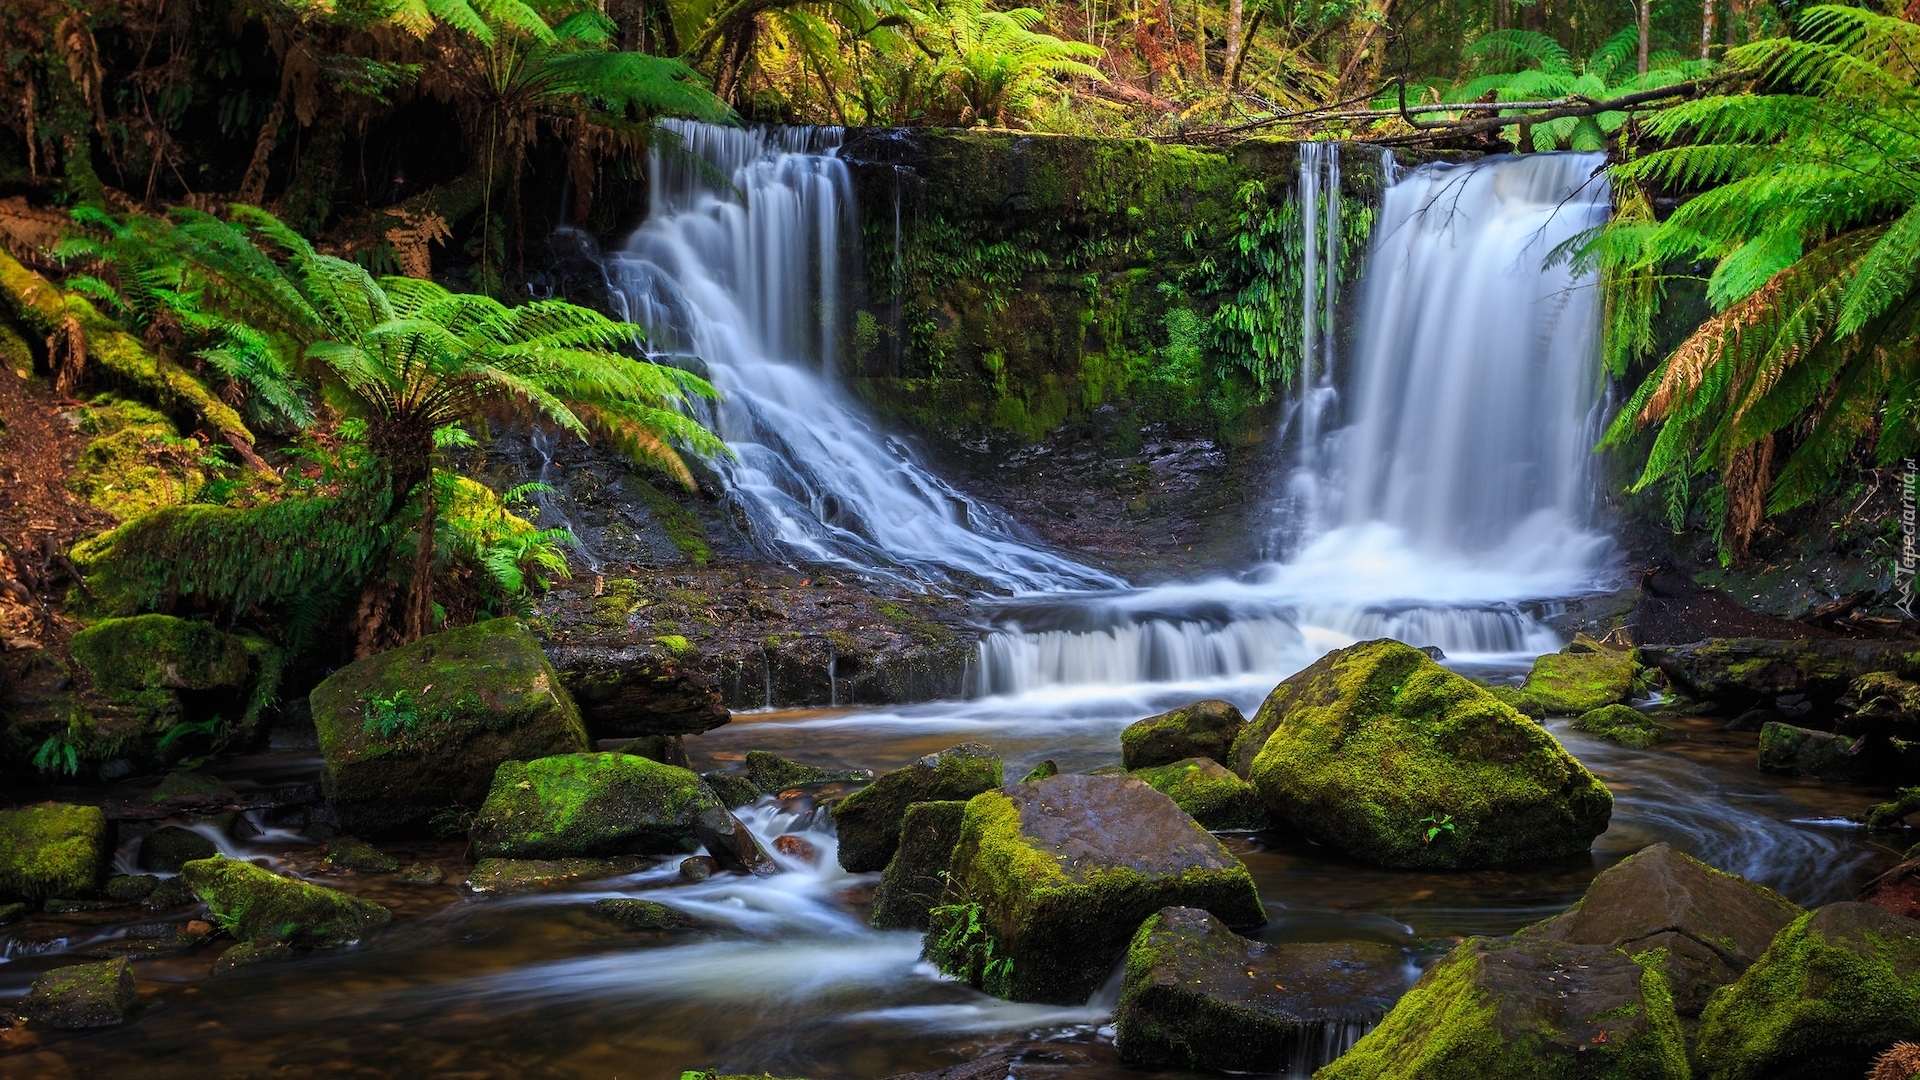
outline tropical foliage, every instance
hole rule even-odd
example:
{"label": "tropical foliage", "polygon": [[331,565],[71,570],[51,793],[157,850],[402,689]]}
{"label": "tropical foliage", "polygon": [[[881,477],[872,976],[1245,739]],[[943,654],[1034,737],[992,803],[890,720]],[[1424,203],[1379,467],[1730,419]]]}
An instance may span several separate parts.
{"label": "tropical foliage", "polygon": [[[1504,30],[1485,35],[1468,46],[1465,55],[1486,73],[1460,83],[1444,95],[1449,102],[1541,101],[1580,98],[1602,100],[1704,77],[1713,69],[1710,60],[1688,60],[1673,52],[1654,53],[1646,72],[1636,70],[1635,57],[1639,42],[1638,28],[1628,27],[1615,34],[1587,59],[1578,62],[1552,37],[1534,30]],[[1625,112],[1608,111],[1589,116],[1568,116],[1528,125],[1531,149],[1599,151],[1628,118]],[[1502,132],[1506,140],[1517,145],[1523,140],[1518,124]]]}

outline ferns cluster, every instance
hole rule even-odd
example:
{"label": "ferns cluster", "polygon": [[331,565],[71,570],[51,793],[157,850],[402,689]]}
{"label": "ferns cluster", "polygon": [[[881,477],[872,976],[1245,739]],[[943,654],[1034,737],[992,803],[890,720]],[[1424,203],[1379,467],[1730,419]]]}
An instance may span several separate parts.
{"label": "ferns cluster", "polygon": [[[1665,52],[1652,54],[1646,73],[1635,71],[1639,30],[1630,26],[1613,35],[1585,61],[1576,61],[1566,49],[1544,33],[1527,30],[1499,30],[1482,36],[1467,47],[1465,56],[1486,72],[1452,87],[1443,97],[1448,102],[1555,100],[1580,97],[1604,99],[1692,80],[1711,73],[1713,63]],[[1593,116],[1563,117],[1530,126],[1532,146],[1522,149],[1596,151],[1604,148],[1608,138],[1628,119],[1624,112],[1603,112]],[[1518,146],[1522,128],[1503,128],[1503,137]]]}

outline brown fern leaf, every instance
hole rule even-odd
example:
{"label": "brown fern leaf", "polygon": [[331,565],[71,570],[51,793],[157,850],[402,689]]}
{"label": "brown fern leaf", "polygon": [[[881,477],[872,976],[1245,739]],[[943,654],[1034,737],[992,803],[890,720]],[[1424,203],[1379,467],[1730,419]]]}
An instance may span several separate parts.
{"label": "brown fern leaf", "polygon": [[1920,1044],[1903,1042],[1896,1044],[1881,1054],[1875,1061],[1868,1080],[1920,1080]]}
{"label": "brown fern leaf", "polygon": [[1775,315],[1774,306],[1785,285],[1779,275],[1764,286],[1703,324],[1674,351],[1659,386],[1649,398],[1638,417],[1642,426],[1663,420],[1674,406],[1699,387],[1707,371],[1738,347],[1745,331]]}

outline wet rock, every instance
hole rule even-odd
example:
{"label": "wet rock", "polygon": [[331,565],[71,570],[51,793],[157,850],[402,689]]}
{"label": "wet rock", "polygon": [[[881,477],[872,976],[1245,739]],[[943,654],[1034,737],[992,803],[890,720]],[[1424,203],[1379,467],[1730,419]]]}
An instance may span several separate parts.
{"label": "wet rock", "polygon": [[600,859],[573,858],[552,860],[485,858],[475,864],[466,881],[468,888],[477,893],[504,893],[535,890],[582,881],[632,874],[644,868],[646,861],[630,858]]}
{"label": "wet rock", "polygon": [[958,843],[966,802],[953,800],[909,804],[903,816],[899,843],[876,888],[871,923],[877,929],[927,929],[930,909],[939,903],[953,850]]}
{"label": "wet rock", "polygon": [[112,849],[110,824],[99,807],[49,803],[11,811],[0,811],[0,900],[40,901],[53,896],[76,897],[92,895],[99,890]]}
{"label": "wet rock", "polygon": [[1270,818],[1257,790],[1210,757],[1195,757],[1161,766],[1136,770],[1131,774],[1171,798],[1203,827],[1213,831],[1258,830],[1266,827]]}
{"label": "wet rock", "polygon": [[1769,722],[1786,722],[1785,715],[1770,707],[1750,709],[1741,713],[1727,724],[1725,730],[1741,732],[1758,732]]}
{"label": "wet rock", "polygon": [[682,878],[691,881],[704,881],[720,871],[719,861],[709,856],[694,856],[680,861],[679,872]]}
{"label": "wet rock", "polygon": [[385,907],[349,894],[282,876],[248,862],[219,858],[189,862],[180,872],[222,927],[241,941],[267,940],[304,947],[328,947],[355,942],[391,921],[391,914]]}
{"label": "wet rock", "polygon": [[57,968],[40,975],[18,1007],[20,1014],[37,1023],[60,1029],[83,1029],[115,1026],[124,1022],[137,1004],[137,992],[129,961],[123,958],[97,963]]}
{"label": "wet rock", "polygon": [[1555,1077],[1600,1077],[1645,1080],[1687,1080],[1691,1076],[1682,1029],[1659,966],[1641,964],[1608,946],[1575,944],[1523,937],[1489,939],[1472,936],[1425,973],[1378,1025],[1345,1054],[1315,1074],[1316,1080],[1427,1080],[1438,1077],[1472,1077],[1487,1080],[1544,1080]]}
{"label": "wet rock", "polygon": [[1826,712],[1860,676],[1884,670],[1905,679],[1920,678],[1920,651],[1910,643],[1813,638],[1778,640],[1759,638],[1712,638],[1682,645],[1642,646],[1644,661],[1661,669],[1688,697],[1716,704],[1730,713],[1772,703],[1784,695],[1805,695],[1816,711]]}
{"label": "wet rock", "polygon": [[1115,1012],[1116,1046],[1124,1063],[1302,1076],[1323,1064],[1384,1015],[1406,990],[1404,958],[1398,948],[1372,943],[1268,944],[1242,938],[1206,911],[1179,907],[1162,909],[1143,923],[1129,947],[1120,1000]]}
{"label": "wet rock", "polygon": [[226,801],[237,797],[233,789],[217,778],[202,773],[187,771],[177,771],[167,774],[149,795],[150,801],[157,803],[179,800],[184,802],[201,801]]}
{"label": "wet rock", "polygon": [[1579,716],[1572,724],[1573,728],[1624,746],[1642,749],[1652,746],[1671,737],[1670,731],[1658,721],[1628,706],[1616,704],[1589,711]]}
{"label": "wet rock", "polygon": [[1042,761],[1022,777],[1022,782],[1029,782],[1059,775],[1060,771],[1056,762],[1050,758]]}
{"label": "wet rock", "polygon": [[403,885],[434,886],[443,884],[446,879],[446,872],[438,863],[411,863],[400,871],[398,879]]}
{"label": "wet rock", "polygon": [[159,885],[160,879],[153,875],[118,875],[108,879],[106,886],[107,897],[116,902],[126,904],[136,904],[145,901]]}
{"label": "wet rock", "polygon": [[774,849],[782,855],[811,864],[818,862],[818,853],[813,844],[798,835],[784,834],[774,838]]}
{"label": "wet rock", "polygon": [[597,742],[596,747],[602,750],[614,750],[647,758],[654,761],[683,768],[689,767],[682,736],[655,736],[638,737],[630,739],[616,739]]}
{"label": "wet rock", "polygon": [[700,811],[695,827],[695,834],[698,844],[705,847],[708,853],[722,869],[764,877],[780,873],[780,867],[764,850],[748,828],[730,812],[716,805]]}
{"label": "wet rock", "polygon": [[42,910],[50,914],[66,914],[91,912],[108,910],[128,906],[120,902],[109,899],[80,899],[50,898],[42,904]]}
{"label": "wet rock", "polygon": [[1862,765],[1854,754],[1855,740],[1830,732],[1817,731],[1777,722],[1767,724],[1761,729],[1758,751],[1758,766],[1762,771],[1839,780],[1859,777]]}
{"label": "wet rock", "polygon": [[330,841],[323,865],[333,869],[348,870],[363,873],[391,873],[399,869],[398,861],[366,842],[350,836],[340,836]]}
{"label": "wet rock", "polygon": [[1251,781],[1272,814],[1317,841],[1381,866],[1455,869],[1518,864],[1582,853],[1608,825],[1613,799],[1605,787],[1538,725],[1506,707],[1484,688],[1441,667],[1414,648],[1384,638],[1335,651],[1276,687],[1234,746],[1234,770]]}
{"label": "wet rock", "polygon": [[708,787],[692,772],[631,755],[616,753],[567,754],[500,764],[489,792],[471,827],[470,847],[474,858],[555,858],[622,855],[689,853],[699,847],[702,816],[709,811],[726,812]]}
{"label": "wet rock", "polygon": [[1194,757],[1208,757],[1227,765],[1234,741],[1248,722],[1232,703],[1218,700],[1204,700],[1135,722],[1123,731],[1121,737],[1124,768],[1129,771],[1172,763]]}
{"label": "wet rock", "polygon": [[1865,822],[1869,829],[1876,831],[1900,827],[1907,818],[1915,814],[1920,814],[1920,786],[1898,790],[1895,799],[1885,803],[1877,804],[1869,811]]}
{"label": "wet rock", "polygon": [[748,751],[745,757],[746,776],[760,794],[775,794],[792,788],[836,782],[864,782],[873,780],[873,772],[863,769],[833,769],[792,761],[766,751]]}
{"label": "wet rock", "polygon": [[517,619],[497,619],[450,631],[347,665],[319,685],[309,698],[324,760],[323,786],[343,829],[362,835],[375,835],[426,822],[438,813],[477,804],[484,798],[499,763],[587,750],[588,742],[578,713],[534,639]]}
{"label": "wet rock", "polygon": [[107,959],[123,958],[140,959],[186,953],[203,945],[215,934],[215,927],[202,920],[192,920],[184,924],[162,922],[136,925],[128,928],[124,936],[89,947],[82,955]]}
{"label": "wet rock", "polygon": [[179,826],[167,825],[158,828],[141,838],[137,861],[140,869],[162,873],[177,873],[187,862],[214,857],[219,854],[219,849],[212,839],[194,830]]}
{"label": "wet rock", "polygon": [[730,716],[721,696],[693,659],[654,642],[598,642],[581,644],[548,644],[546,651],[563,684],[579,707],[581,717],[595,738],[690,735],[712,730],[729,722]]}
{"label": "wet rock", "polygon": [[752,780],[743,775],[718,772],[710,772],[701,775],[704,780],[728,809],[734,809],[754,803],[762,793]]}
{"label": "wet rock", "polygon": [[168,910],[199,902],[198,898],[190,886],[182,878],[176,877],[162,878],[146,899],[144,905],[150,911]]}
{"label": "wet rock", "polygon": [[1906,918],[1920,920],[1920,858],[1910,858],[1874,879],[1863,888],[1858,900]]}
{"label": "wet rock", "polygon": [[849,872],[869,872],[885,869],[899,841],[901,820],[908,805],[915,802],[964,800],[999,786],[1003,782],[1002,761],[989,748],[977,743],[964,743],[922,758],[905,768],[883,774],[870,785],[834,805],[833,817],[839,837],[839,862]]}
{"label": "wet rock", "polygon": [[1609,945],[1637,958],[1653,949],[1665,952],[1658,962],[1671,988],[1676,1012],[1683,1017],[1697,1016],[1714,990],[1733,982],[1765,952],[1775,934],[1805,912],[1771,890],[1710,867],[1662,843],[1644,849],[1595,877],[1582,899],[1564,913],[1526,928],[1521,935],[1576,944]]}
{"label": "wet rock", "polygon": [[1104,980],[1147,915],[1169,905],[1207,909],[1232,927],[1261,926],[1266,917],[1247,869],[1170,799],[1132,777],[1062,776],[988,791],[968,801],[941,905],[932,911],[925,953],[943,969],[997,996],[1026,1001],[1081,1003]]}
{"label": "wet rock", "polygon": [[1800,1080],[1863,1075],[1878,1052],[1899,1041],[1920,1041],[1920,923],[1863,903],[1834,904],[1796,919],[1737,982],[1714,997],[1702,1014],[1696,1044],[1702,1080]]}
{"label": "wet rock", "polygon": [[11,903],[0,904],[0,925],[6,925],[21,920],[27,914],[27,905],[23,902],[15,902]]}
{"label": "wet rock", "polygon": [[1562,652],[1538,656],[1517,695],[1518,708],[1532,715],[1578,715],[1625,701],[1631,694],[1637,666],[1631,650],[1617,650],[1581,635]]}
{"label": "wet rock", "polygon": [[266,964],[287,962],[297,958],[300,952],[291,945],[273,940],[242,941],[229,948],[216,959],[211,974],[218,976],[229,974],[243,969]]}
{"label": "wet rock", "polygon": [[596,901],[593,907],[594,914],[631,930],[666,930],[688,928],[699,925],[697,920],[667,905],[644,900],[625,898],[608,898]]}

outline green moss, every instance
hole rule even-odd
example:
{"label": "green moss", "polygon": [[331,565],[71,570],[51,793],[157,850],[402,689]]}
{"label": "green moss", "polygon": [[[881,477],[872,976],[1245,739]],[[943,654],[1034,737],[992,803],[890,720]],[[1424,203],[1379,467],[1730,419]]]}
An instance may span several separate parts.
{"label": "green moss", "polygon": [[1632,654],[1579,640],[1563,652],[1538,656],[1520,692],[1524,699],[1548,715],[1579,715],[1624,701],[1630,696],[1637,668]]}
{"label": "green moss", "polygon": [[1851,753],[1856,740],[1835,733],[1811,730],[1776,721],[1771,721],[1761,726],[1756,763],[1762,771],[1835,779],[1853,779],[1859,767],[1858,759]]}
{"label": "green moss", "polygon": [[527,762],[506,761],[497,768],[490,791],[474,822],[471,847],[477,857],[538,858],[688,852],[700,846],[696,834],[701,813],[722,808],[714,794],[695,773],[622,752],[556,755]]}
{"label": "green moss", "polygon": [[54,804],[0,812],[0,898],[39,901],[52,897],[88,896],[98,890],[111,850],[111,828],[99,807],[64,804]]}
{"label": "green moss", "polygon": [[627,858],[604,859],[570,858],[553,860],[484,858],[476,862],[467,880],[467,887],[477,893],[507,893],[540,889],[582,881],[631,874],[648,865],[642,860]]}
{"label": "green moss", "polygon": [[245,861],[214,858],[186,863],[181,875],[208,907],[215,921],[236,939],[249,942],[264,939],[303,946],[324,947],[352,943],[390,922],[392,913],[380,905],[340,892],[281,876]]}
{"label": "green moss", "polygon": [[97,687],[116,690],[161,687],[195,690],[241,686],[247,683],[251,659],[245,643],[238,637],[227,634],[211,624],[154,614],[102,620],[73,636],[71,648],[75,658],[86,669]]}
{"label": "green moss", "polygon": [[646,478],[636,474],[624,478],[625,486],[644,504],[680,554],[697,566],[705,566],[713,557],[707,532],[699,517],[674,497],[662,491]]}
{"label": "green moss", "polygon": [[1669,730],[1658,721],[1628,706],[1615,704],[1602,707],[1583,714],[1574,721],[1573,728],[1628,747],[1645,748],[1666,740],[1672,736]]}
{"label": "green moss", "polygon": [[1135,770],[1131,774],[1169,797],[1205,828],[1212,830],[1259,830],[1268,824],[1268,816],[1256,789],[1210,758],[1190,758],[1167,765]]}
{"label": "green moss", "polygon": [[833,817],[840,837],[839,858],[843,868],[855,873],[882,870],[891,859],[899,840],[901,820],[909,803],[963,800],[1003,784],[1003,763],[990,749],[975,743],[965,743],[923,758],[905,768],[884,774],[871,784],[833,805]]}
{"label": "green moss", "polygon": [[95,506],[124,521],[161,506],[192,501],[207,481],[203,445],[192,439],[182,438],[167,417],[142,405],[103,395],[81,410],[80,431],[94,437],[82,451],[67,482],[68,488]]}
{"label": "green moss", "polygon": [[755,750],[747,753],[745,759],[747,778],[761,794],[771,794],[796,787],[838,782],[864,782],[872,779],[872,774],[864,770],[831,769],[789,760],[766,751]]}
{"label": "green moss", "polygon": [[653,640],[674,656],[685,656],[695,652],[694,648],[684,636],[673,634],[656,636]]}
{"label": "green moss", "polygon": [[137,1003],[137,986],[127,958],[120,958],[104,962],[56,968],[36,978],[27,996],[19,1002],[19,1013],[38,1023],[55,1029],[80,1029],[112,1026],[124,1022]]}
{"label": "green moss", "polygon": [[1246,720],[1235,706],[1226,701],[1206,700],[1138,721],[1123,730],[1121,737],[1124,766],[1130,770],[1168,764],[1192,757],[1208,757],[1225,764],[1229,761],[1232,744],[1246,726]]}
{"label": "green moss", "polygon": [[598,916],[632,930],[666,930],[686,928],[698,925],[697,920],[665,904],[630,898],[608,898],[595,901],[593,911]]}

